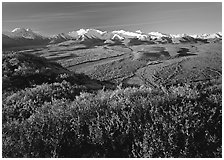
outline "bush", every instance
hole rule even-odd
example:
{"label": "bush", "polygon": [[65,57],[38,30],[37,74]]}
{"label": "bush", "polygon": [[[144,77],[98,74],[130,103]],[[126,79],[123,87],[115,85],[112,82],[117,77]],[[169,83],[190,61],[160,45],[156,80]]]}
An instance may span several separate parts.
{"label": "bush", "polygon": [[16,119],[24,119],[28,118],[34,113],[37,108],[42,107],[42,105],[46,102],[52,102],[52,100],[57,99],[64,99],[73,100],[76,96],[80,94],[81,91],[85,91],[87,89],[83,86],[72,85],[68,82],[64,81],[62,83],[58,83],[46,84],[38,85],[33,88],[27,88],[23,90],[21,90],[9,96],[4,100],[3,107],[3,122],[5,121]]}
{"label": "bush", "polygon": [[30,117],[22,121],[14,120],[3,123],[3,157],[108,157],[190,157],[221,157],[222,127],[222,118],[221,89],[217,88],[198,89],[188,86],[170,88],[167,92],[142,87],[138,89],[134,88],[119,89],[112,91],[99,91],[97,94],[83,93],[71,101],[59,98],[48,102],[42,103]]}
{"label": "bush", "polygon": [[32,87],[34,85],[40,85],[44,83],[52,83],[57,82],[61,83],[64,79],[72,84],[81,84],[80,78],[86,78],[82,75],[74,75],[64,68],[58,64],[54,62],[51,62],[46,59],[42,57],[39,57],[35,55],[24,53],[11,52],[9,53],[4,53],[3,56],[3,62],[2,66],[3,76],[2,74],[3,80],[3,90],[14,90],[23,89],[28,87]]}

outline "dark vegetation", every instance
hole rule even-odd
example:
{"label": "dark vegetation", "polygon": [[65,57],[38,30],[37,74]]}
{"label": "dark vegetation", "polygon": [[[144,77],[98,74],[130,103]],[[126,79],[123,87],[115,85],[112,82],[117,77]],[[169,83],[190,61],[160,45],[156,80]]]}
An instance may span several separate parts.
{"label": "dark vegetation", "polygon": [[163,87],[153,89],[143,86],[136,88],[122,88],[118,87],[114,90],[106,90],[104,89],[96,91],[87,90],[84,81],[91,80],[83,75],[73,74],[56,63],[50,62],[45,59],[28,54],[8,53],[3,53],[3,95],[2,118],[3,122],[2,127],[2,153],[3,157],[84,157],[124,157],[195,157],[222,157],[222,97],[221,82],[214,80],[186,84],[186,83],[171,85],[167,88]]}
{"label": "dark vegetation", "polygon": [[79,85],[84,85],[86,81],[91,81],[91,79],[87,76],[83,74],[75,74],[64,68],[59,64],[48,60],[43,57],[36,56],[32,54],[25,53],[9,52],[4,52],[3,56],[2,69],[2,73],[3,91],[16,91],[22,89],[33,87],[37,85],[40,85],[45,83],[49,84],[54,83],[62,83],[64,80],[72,85],[76,84]]}

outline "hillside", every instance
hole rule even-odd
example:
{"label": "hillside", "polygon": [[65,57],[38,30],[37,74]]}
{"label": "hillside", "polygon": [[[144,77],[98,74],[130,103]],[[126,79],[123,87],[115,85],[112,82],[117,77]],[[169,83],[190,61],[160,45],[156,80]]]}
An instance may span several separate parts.
{"label": "hillside", "polygon": [[[18,90],[23,89],[27,87],[31,87],[36,85],[40,85],[45,83],[62,82],[63,80],[67,81],[72,84],[82,85],[89,89],[102,89],[103,85],[108,86],[108,85],[105,81],[104,83],[96,80],[90,79],[89,77],[82,74],[75,74],[63,67],[59,64],[55,62],[52,62],[42,57],[27,53],[7,52],[3,52],[3,62],[2,67],[3,75],[2,73],[3,86],[3,90]],[[109,86],[114,87],[110,85],[109,85]]]}

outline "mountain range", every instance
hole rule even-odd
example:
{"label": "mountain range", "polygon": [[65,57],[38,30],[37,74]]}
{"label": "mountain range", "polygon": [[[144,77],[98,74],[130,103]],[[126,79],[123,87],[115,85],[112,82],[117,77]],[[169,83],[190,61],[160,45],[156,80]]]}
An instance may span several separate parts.
{"label": "mountain range", "polygon": [[159,32],[155,32],[145,33],[139,30],[133,32],[121,30],[111,31],[111,32],[96,30],[98,29],[81,29],[76,31],[72,31],[67,33],[62,33],[52,36],[46,36],[34,31],[31,29],[20,28],[16,28],[10,32],[2,32],[2,42],[3,48],[12,47],[24,46],[37,45],[42,45],[55,44],[67,41],[72,40],[76,41],[77,43],[81,43],[92,46],[93,45],[114,45],[119,44],[132,45],[136,45],[145,43],[149,44],[162,43],[188,43],[186,42],[195,43],[199,42],[208,43],[214,42],[222,40],[222,33],[218,32],[213,34],[189,35],[185,34],[167,34]]}

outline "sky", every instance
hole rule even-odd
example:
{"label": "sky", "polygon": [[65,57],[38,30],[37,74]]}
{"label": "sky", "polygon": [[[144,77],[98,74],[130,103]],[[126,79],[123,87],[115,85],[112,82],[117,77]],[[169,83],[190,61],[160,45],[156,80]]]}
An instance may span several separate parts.
{"label": "sky", "polygon": [[213,33],[222,31],[222,2],[151,2],[73,2],[7,2],[2,2],[2,31],[10,31],[16,28],[30,28],[35,31],[48,35],[52,35],[60,33],[65,33],[78,30],[82,28],[86,29],[91,28],[98,29],[104,31],[120,30],[133,31],[140,30],[146,33],[156,31],[172,34],[177,34],[181,33],[192,34]]}

